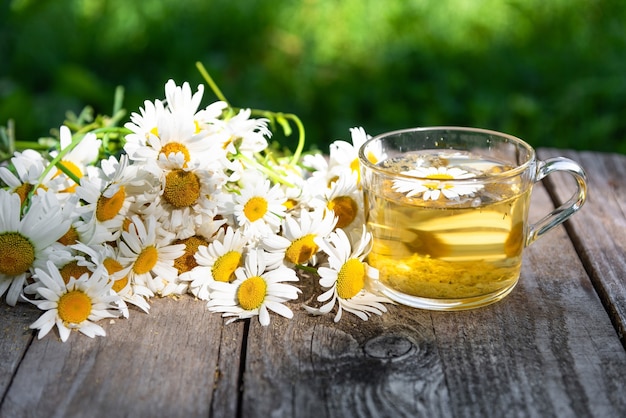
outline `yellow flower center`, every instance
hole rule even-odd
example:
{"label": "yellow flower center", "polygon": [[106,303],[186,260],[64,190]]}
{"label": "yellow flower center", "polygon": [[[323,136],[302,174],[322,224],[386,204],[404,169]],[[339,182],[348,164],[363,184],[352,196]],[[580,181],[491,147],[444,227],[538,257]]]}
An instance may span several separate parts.
{"label": "yellow flower center", "polygon": [[338,296],[343,299],[349,299],[355,296],[363,289],[365,282],[365,266],[361,261],[355,258],[351,258],[341,268],[338,274],[336,286]]}
{"label": "yellow flower center", "polygon": [[200,183],[199,179],[195,173],[180,169],[169,171],[166,176],[165,187],[164,186],[163,196],[166,202],[177,208],[182,208],[191,206],[197,201],[200,196]]}
{"label": "yellow flower center", "polygon": [[109,198],[102,195],[99,198],[97,202],[96,212],[96,219],[100,222],[104,222],[113,219],[120,211],[126,198],[125,189],[122,185],[119,189],[115,194]]}
{"label": "yellow flower center", "polygon": [[175,142],[171,142],[164,145],[161,149],[161,153],[164,153],[166,157],[173,153],[181,152],[184,156],[185,165],[186,167],[186,163],[190,161],[190,155],[187,147],[180,143]]}
{"label": "yellow flower center", "polygon": [[132,223],[132,219],[127,217],[122,221],[121,229],[126,232],[129,232],[130,230],[130,226]]}
{"label": "yellow flower center", "polygon": [[23,204],[27,197],[29,193],[33,190],[34,186],[32,184],[28,183],[24,183],[17,187],[14,191],[20,198],[21,203]]}
{"label": "yellow flower center", "polygon": [[212,268],[212,273],[214,280],[222,282],[231,282],[234,278],[234,271],[240,266],[242,257],[240,252],[235,251],[229,251],[223,255],[218,258],[215,262]]}
{"label": "yellow flower center", "polygon": [[26,272],[35,260],[35,249],[29,239],[16,232],[6,232],[0,235],[0,274],[11,276],[15,276]]}
{"label": "yellow flower center", "polygon": [[352,171],[353,172],[357,174],[357,184],[359,184],[361,180],[360,165],[358,157],[357,156],[350,164],[350,168]]}
{"label": "yellow flower center", "polygon": [[426,176],[427,179],[442,180],[451,180],[455,178],[451,175],[446,173],[433,173],[435,174],[430,174]]}
{"label": "yellow flower center", "polygon": [[154,127],[148,132],[156,136],[157,137],[159,137],[159,134],[158,127],[154,126],[156,127]]}
{"label": "yellow flower center", "polygon": [[291,245],[287,249],[285,254],[285,258],[291,262],[295,264],[302,264],[309,260],[318,250],[318,246],[314,242],[315,234],[309,234],[304,236],[293,241]]}
{"label": "yellow flower center", "polygon": [[155,246],[148,246],[142,250],[137,258],[133,267],[133,271],[138,274],[144,274],[149,272],[153,269],[156,264],[158,260],[158,252]]}
{"label": "yellow flower center", "polygon": [[73,245],[77,243],[79,239],[79,236],[77,230],[72,226],[70,226],[70,227],[66,233],[60,238],[57,241],[62,244],[66,246],[68,246]]}
{"label": "yellow flower center", "polygon": [[268,207],[268,203],[266,199],[262,197],[253,197],[248,200],[244,206],[243,211],[246,218],[252,222],[254,222],[262,218],[267,212]]}
{"label": "yellow flower center", "polygon": [[292,209],[298,205],[298,201],[297,200],[292,198],[288,198],[283,204],[283,205],[287,210],[291,210]]}
{"label": "yellow flower center", "polygon": [[175,241],[174,244],[185,244],[185,253],[174,261],[174,267],[178,269],[179,274],[190,271],[198,265],[196,260],[195,255],[197,251],[200,246],[207,246],[208,242],[204,239],[197,236],[193,236],[188,238]]}
{"label": "yellow flower center", "polygon": [[66,284],[67,284],[72,276],[77,279],[86,273],[89,274],[91,273],[89,269],[85,266],[78,265],[78,261],[74,260],[64,265],[59,271],[61,276]]}
{"label": "yellow flower center", "polygon": [[[107,271],[110,276],[122,270],[123,266],[118,261],[114,259],[109,257],[104,260],[103,264]],[[114,281],[111,289],[118,293],[125,288],[128,282],[128,275],[122,278]]]}
{"label": "yellow flower center", "polygon": [[[64,160],[57,163],[57,166],[62,166],[67,171],[73,174],[79,179],[83,176],[83,172],[76,164],[71,161],[66,161]],[[74,184],[61,192],[72,193],[75,191],[77,184]],[[63,174],[63,171],[60,169],[58,169],[56,176]]]}
{"label": "yellow flower center", "polygon": [[[435,190],[441,188],[441,183],[440,185],[439,180],[451,180],[455,178],[451,175],[446,173],[435,173],[431,174],[428,174],[425,178],[433,180],[438,180],[431,182],[423,182],[423,186],[431,190]],[[448,185],[444,185],[444,188],[448,189],[453,186]]]}
{"label": "yellow flower center", "polygon": [[351,224],[357,216],[358,210],[358,206],[355,200],[348,196],[340,196],[335,198],[328,203],[328,208],[334,211],[335,215],[338,217],[337,228],[344,228]]}
{"label": "yellow flower center", "polygon": [[267,287],[265,280],[258,276],[254,276],[244,281],[239,287],[237,291],[237,296],[240,306],[245,310],[252,310],[260,307],[265,299]]}
{"label": "yellow flower center", "polygon": [[87,294],[79,290],[74,290],[62,295],[59,299],[57,308],[59,317],[64,323],[79,324],[86,320],[90,315],[92,308],[92,300]]}

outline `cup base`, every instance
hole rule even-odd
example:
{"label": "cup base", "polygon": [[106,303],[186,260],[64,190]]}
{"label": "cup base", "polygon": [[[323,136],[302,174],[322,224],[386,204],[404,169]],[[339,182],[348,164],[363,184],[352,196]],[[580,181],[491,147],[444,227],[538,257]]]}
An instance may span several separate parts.
{"label": "cup base", "polygon": [[372,290],[377,292],[400,304],[421,309],[439,311],[455,311],[468,310],[483,307],[499,301],[505,297],[516,287],[517,280],[510,286],[493,293],[476,297],[452,299],[441,299],[420,297],[406,294],[392,289],[386,286],[379,281],[373,280],[371,283]]}

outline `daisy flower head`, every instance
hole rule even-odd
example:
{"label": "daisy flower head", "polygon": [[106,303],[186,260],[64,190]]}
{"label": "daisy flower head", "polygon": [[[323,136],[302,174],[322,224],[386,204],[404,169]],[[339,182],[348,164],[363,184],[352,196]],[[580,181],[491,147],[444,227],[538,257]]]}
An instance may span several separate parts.
{"label": "daisy flower head", "polygon": [[335,323],[341,319],[343,310],[352,313],[363,320],[367,320],[370,314],[381,314],[387,311],[383,303],[394,303],[386,297],[373,294],[366,289],[367,278],[377,278],[379,272],[363,261],[371,247],[371,234],[363,227],[361,236],[355,243],[351,243],[350,239],[343,230],[338,229],[327,238],[320,238],[316,240],[321,249],[328,255],[328,265],[319,267],[317,272],[320,276],[319,283],[325,291],[317,298],[318,302],[327,302],[318,308],[303,306],[307,311],[315,315],[328,314],[337,304],[337,312],[334,318]]}
{"label": "daisy flower head", "polygon": [[241,109],[238,114],[226,120],[221,122],[220,140],[221,146],[227,154],[236,154],[240,153],[244,155],[251,156],[255,153],[265,150],[268,145],[267,138],[271,138],[271,131],[267,128],[268,120],[264,118],[250,118],[251,114],[251,109]]}
{"label": "daisy flower head", "polygon": [[482,188],[482,185],[473,183],[450,183],[449,181],[475,178],[474,174],[457,167],[436,166],[430,166],[426,167],[419,167],[406,171],[400,173],[406,176],[416,177],[415,179],[403,178],[394,180],[392,186],[394,190],[401,193],[405,193],[407,197],[417,196],[422,195],[423,200],[431,200],[436,201],[442,196],[446,199],[455,200],[462,196],[471,196],[476,192]]}
{"label": "daisy flower head", "polygon": [[184,82],[181,86],[177,86],[173,79],[169,79],[165,85],[165,90],[166,104],[169,111],[174,114],[191,115],[192,117],[196,113],[202,99],[204,88],[202,84],[198,85],[197,91],[192,93],[190,85],[188,82]]}
{"label": "daisy flower head", "polygon": [[149,206],[146,213],[154,214],[161,223],[163,228],[175,234],[176,238],[182,239],[194,236],[203,225],[212,223],[219,203],[216,199],[219,190],[225,182],[225,178],[219,172],[209,171],[196,165],[184,167],[171,160],[165,167],[161,167],[157,164],[149,164],[151,171],[160,178],[158,197]]}
{"label": "daisy flower head", "polygon": [[131,283],[138,284],[148,288],[151,292],[165,296],[170,293],[174,293],[181,287],[178,281],[178,272],[174,264],[175,260],[183,255],[185,250],[185,244],[171,244],[174,235],[163,230],[153,216],[149,216],[143,221],[139,216],[134,215],[128,230],[122,232],[119,244],[120,255],[118,259],[122,265],[129,265],[128,277]]}
{"label": "daisy flower head", "polygon": [[227,216],[233,216],[238,227],[242,228],[253,238],[259,238],[277,232],[281,224],[282,219],[285,215],[286,209],[284,205],[286,198],[278,184],[271,186],[270,180],[266,180],[259,182],[249,182],[242,188],[239,194],[232,194],[232,200],[223,202],[223,214]]}
{"label": "daisy flower head", "polygon": [[0,180],[7,185],[9,190],[19,195],[22,202],[23,203],[34,188],[39,187],[43,189],[57,190],[62,187],[62,179],[58,177],[54,179],[55,173],[52,169],[42,179],[41,177],[48,165],[48,161],[44,159],[40,153],[31,149],[27,149],[21,152],[15,152],[11,160],[11,165],[14,170],[14,172],[5,166],[0,166]]}
{"label": "daisy flower head", "polygon": [[294,270],[283,266],[271,270],[266,269],[264,250],[256,249],[250,251],[246,254],[244,266],[235,270],[236,279],[231,283],[215,281],[210,284],[211,290],[211,299],[207,303],[208,309],[213,312],[222,312],[224,317],[232,317],[227,323],[240,319],[244,319],[258,316],[260,325],[267,326],[270,322],[269,310],[287,318],[293,318],[293,312],[284,303],[297,298],[300,291],[298,287],[282,282],[297,282],[298,278]]}
{"label": "daisy flower head", "polygon": [[166,111],[164,103],[158,99],[153,102],[146,100],[144,103],[144,107],[140,107],[139,113],[135,112],[131,113],[129,122],[125,123],[124,127],[132,132],[125,136],[124,150],[131,160],[136,161],[142,161],[145,159],[136,152],[146,146],[148,139],[152,136],[158,135],[158,120],[166,116]]}
{"label": "daisy flower head", "polygon": [[91,275],[85,274],[77,278],[71,277],[66,284],[53,262],[48,262],[45,270],[37,268],[35,274],[43,285],[36,290],[42,299],[29,301],[46,312],[29,327],[33,329],[38,329],[38,340],[43,337],[56,325],[58,329],[60,338],[64,343],[68,338],[72,329],[76,330],[92,338],[96,336],[106,336],[105,330],[94,322],[107,318],[115,318],[120,316],[118,304],[120,298],[116,293],[111,291],[111,284],[103,267],[97,269]]}
{"label": "daisy flower head", "polygon": [[84,241],[90,244],[112,241],[118,238],[124,221],[130,212],[131,206],[135,200],[133,195],[128,194],[125,185],[111,183],[99,168],[93,167],[93,170],[88,170],[88,175],[81,179],[81,184],[76,189],[76,194],[84,204],[77,208],[84,223],[77,229],[85,237]]}
{"label": "daisy flower head", "polygon": [[360,146],[370,137],[362,127],[358,127],[350,129],[352,140],[352,142],[337,140],[330,144],[329,151],[329,166],[332,173],[338,173],[342,170],[348,170],[353,173],[357,174],[357,182],[360,176],[359,158],[358,154]]}
{"label": "daisy flower head", "polygon": [[225,283],[230,283],[235,280],[235,270],[242,266],[249,239],[240,229],[234,229],[229,226],[225,231],[222,229],[211,243],[206,246],[200,246],[195,255],[195,259],[197,266],[192,269],[188,277],[191,282],[189,285],[189,290],[193,295],[202,300],[210,300],[210,285],[213,281],[217,281]]}
{"label": "daisy flower head", "polygon": [[47,210],[51,205],[40,203],[45,198],[55,199],[52,191],[44,192],[33,196],[33,203],[27,212],[22,216],[22,211],[20,197],[14,193],[0,189],[0,297],[6,293],[6,304],[15,306],[26,282],[36,267],[42,267],[50,256],[49,252],[56,246],[63,246],[57,242],[66,232],[70,225],[70,221],[64,218],[61,212]]}
{"label": "daisy flower head", "polygon": [[[71,173],[79,179],[86,173],[86,167],[91,165],[97,160],[102,141],[97,138],[95,134],[90,132],[84,135],[77,145],[63,156],[61,160],[58,164]],[[68,127],[64,125],[60,127],[60,151],[54,151],[49,154],[55,158],[59,153],[69,147],[73,141],[72,133]],[[59,169],[55,175],[64,179],[64,188],[61,192],[71,193],[76,189],[77,185],[74,181],[68,177]]]}
{"label": "daisy flower head", "polygon": [[313,202],[314,207],[318,208],[322,207],[327,210],[331,210],[337,218],[336,228],[348,229],[357,227],[363,224],[364,219],[363,206],[363,198],[361,190],[357,187],[357,174],[353,172],[342,171],[336,180],[329,185]]}
{"label": "daisy flower head", "polygon": [[[148,314],[150,306],[146,300],[154,295],[147,287],[131,282],[128,275],[129,270],[128,266],[124,266],[119,260],[119,252],[117,248],[106,244],[89,246],[82,243],[77,243],[71,247],[77,252],[75,257],[77,266],[87,266],[91,272],[98,266],[103,266],[108,274],[109,280],[112,283],[111,290],[120,296],[119,307],[123,317],[129,317],[129,311],[127,303],[130,303]],[[65,280],[62,270],[60,270],[62,276]]]}
{"label": "daisy flower head", "polygon": [[333,212],[319,209],[312,211],[300,211],[299,215],[291,214],[284,219],[281,233],[263,237],[261,241],[263,247],[268,253],[268,264],[273,265],[284,262],[287,266],[292,268],[296,265],[316,264],[316,258],[319,248],[315,241],[317,237],[327,237],[335,227],[337,220]]}

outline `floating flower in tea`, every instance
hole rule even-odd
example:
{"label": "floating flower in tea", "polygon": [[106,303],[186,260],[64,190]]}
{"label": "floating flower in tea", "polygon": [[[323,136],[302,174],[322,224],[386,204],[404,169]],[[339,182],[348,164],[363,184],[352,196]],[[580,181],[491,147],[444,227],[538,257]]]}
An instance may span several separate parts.
{"label": "floating flower in tea", "polygon": [[456,199],[462,196],[470,196],[480,189],[480,185],[457,185],[446,182],[446,180],[466,179],[475,177],[475,175],[457,167],[447,167],[443,166],[437,167],[432,166],[428,167],[420,167],[410,170],[401,172],[401,174],[418,178],[417,180],[398,179],[393,181],[393,189],[402,193],[406,193],[407,197],[417,196],[422,194],[424,200],[437,200],[442,195],[448,199]]}

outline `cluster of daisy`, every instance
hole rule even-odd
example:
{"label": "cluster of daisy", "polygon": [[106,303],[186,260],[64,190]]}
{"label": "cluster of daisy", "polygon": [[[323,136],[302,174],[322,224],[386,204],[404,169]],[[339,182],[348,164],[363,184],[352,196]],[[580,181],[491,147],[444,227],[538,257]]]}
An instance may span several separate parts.
{"label": "cluster of daisy", "polygon": [[351,128],[351,142],[336,140],[327,153],[300,154],[303,136],[295,154],[276,156],[269,145],[269,118],[254,118],[251,109],[233,109],[224,99],[202,108],[203,84],[194,93],[187,82],[180,86],[171,80],[165,84],[165,100],[146,101],[124,126],[121,152],[102,158],[103,138],[97,131],[73,132],[66,126],[60,126],[58,148],[47,154],[29,149],[15,152],[0,173],[0,245],[0,294],[9,306],[27,300],[46,312],[31,326],[42,338],[56,325],[63,342],[74,328],[87,336],[104,335],[104,329],[95,323],[104,318],[128,317],[131,309],[149,312],[151,298],[189,294],[206,303],[209,310],[220,313],[230,321],[257,316],[262,325],[270,324],[270,312],[289,318],[294,314],[288,305],[302,296],[300,281],[314,280],[319,293],[301,304],[308,313],[319,315],[335,312],[334,321],[339,321],[344,310],[366,320],[370,314],[382,314],[390,300],[367,290],[366,281],[378,273],[364,261],[371,247],[371,237],[364,227],[363,205],[358,168],[357,149],[369,137],[362,128]]}

